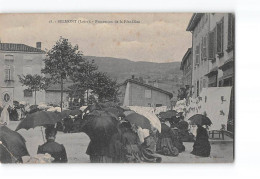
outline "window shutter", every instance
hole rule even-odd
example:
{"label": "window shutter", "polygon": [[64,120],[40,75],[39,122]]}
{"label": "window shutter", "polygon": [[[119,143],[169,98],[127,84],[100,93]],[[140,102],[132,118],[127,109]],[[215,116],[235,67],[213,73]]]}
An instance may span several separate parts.
{"label": "window shutter", "polygon": [[203,47],[204,51],[203,52],[203,57],[205,61],[207,58],[207,37],[206,35],[203,39]]}
{"label": "window shutter", "polygon": [[232,49],[234,45],[234,15],[232,14],[228,14],[228,49]]}
{"label": "window shutter", "polygon": [[14,80],[14,66],[11,66],[10,69],[10,80]]}
{"label": "window shutter", "polygon": [[5,69],[5,80],[9,80],[9,69]]}
{"label": "window shutter", "polygon": [[223,53],[224,39],[224,19],[222,19],[221,22],[221,53]]}
{"label": "window shutter", "polygon": [[200,55],[199,56],[200,52],[200,46],[198,44],[196,47],[196,65],[199,65]]}
{"label": "window shutter", "polygon": [[213,60],[215,55],[214,52],[214,41],[215,37],[214,39],[215,34],[214,31],[210,31],[208,35],[208,56],[209,60]]}
{"label": "window shutter", "polygon": [[221,31],[221,23],[218,23],[217,26],[217,53],[221,53],[222,52],[221,49],[221,43],[222,45],[221,39],[222,35],[221,34],[222,29]]}
{"label": "window shutter", "polygon": [[203,49],[204,43],[203,45],[204,40],[203,42],[203,36],[201,40],[200,53],[200,57],[201,61],[203,61],[203,57],[204,57],[203,53]]}
{"label": "window shutter", "polygon": [[231,30],[232,26],[232,14],[228,14],[228,47],[232,46],[231,45],[232,37],[232,28]]}
{"label": "window shutter", "polygon": [[213,47],[214,51],[214,57],[215,59],[215,55],[217,51],[217,27],[216,27],[213,29],[214,33],[214,49]]}

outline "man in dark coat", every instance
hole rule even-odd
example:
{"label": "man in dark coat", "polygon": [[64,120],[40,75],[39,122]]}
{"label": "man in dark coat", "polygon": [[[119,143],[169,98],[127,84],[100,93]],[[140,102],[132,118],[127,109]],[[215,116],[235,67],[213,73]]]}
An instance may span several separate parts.
{"label": "man in dark coat", "polygon": [[54,159],[53,163],[67,163],[67,156],[65,148],[63,145],[56,142],[55,141],[57,130],[53,127],[47,127],[45,130],[46,138],[47,142],[44,144],[38,147],[37,155],[38,154],[43,154],[47,153],[51,155]]}

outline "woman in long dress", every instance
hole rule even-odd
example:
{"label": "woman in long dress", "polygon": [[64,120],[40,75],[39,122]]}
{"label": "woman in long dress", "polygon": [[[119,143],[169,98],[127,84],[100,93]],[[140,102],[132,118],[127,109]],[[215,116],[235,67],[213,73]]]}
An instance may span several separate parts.
{"label": "woman in long dress", "polygon": [[175,145],[174,147],[173,138],[173,133],[170,127],[168,126],[163,122],[161,124],[161,132],[158,136],[158,139],[156,147],[157,152],[163,155],[172,156],[178,156],[179,152]]}
{"label": "woman in long dress", "polygon": [[142,160],[145,162],[154,163],[160,163],[162,160],[163,159],[155,154],[156,150],[156,134],[155,130],[154,132],[148,130],[148,134],[146,135],[144,135],[144,141],[141,145]]}
{"label": "woman in long dress", "polygon": [[88,146],[86,153],[87,154],[90,156],[90,162],[93,163],[112,163],[112,157],[110,156],[109,147],[109,142],[105,143],[103,143],[99,141],[95,141],[91,140]]}
{"label": "woman in long dress", "polygon": [[193,151],[191,153],[197,156],[205,157],[209,157],[211,149],[211,147],[208,139],[209,137],[208,138],[208,133],[206,129],[200,125],[197,125],[198,129],[197,127],[197,132],[196,141],[194,143],[193,147]]}
{"label": "woman in long dress", "polygon": [[124,162],[131,163],[140,163],[141,161],[141,156],[140,145],[140,141],[138,135],[132,130],[132,126],[131,125],[129,122],[123,122],[122,124],[123,130],[122,135],[122,139],[124,158]]}

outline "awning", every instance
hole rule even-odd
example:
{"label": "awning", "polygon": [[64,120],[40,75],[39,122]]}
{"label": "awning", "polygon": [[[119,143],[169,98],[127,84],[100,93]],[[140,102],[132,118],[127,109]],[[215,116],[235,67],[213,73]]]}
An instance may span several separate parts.
{"label": "awning", "polygon": [[204,76],[209,76],[207,77],[212,76],[218,74],[218,67],[214,67],[214,68],[210,70],[211,71]]}
{"label": "awning", "polygon": [[233,66],[234,64],[234,60],[235,59],[231,58],[227,60],[224,64],[219,67],[219,69],[221,69],[223,71]]}

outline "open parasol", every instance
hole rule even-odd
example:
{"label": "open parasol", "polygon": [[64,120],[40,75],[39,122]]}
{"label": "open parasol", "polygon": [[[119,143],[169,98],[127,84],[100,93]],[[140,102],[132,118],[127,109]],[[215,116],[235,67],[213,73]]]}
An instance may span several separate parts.
{"label": "open parasol", "polygon": [[199,125],[203,126],[201,125],[206,125],[210,126],[212,123],[212,122],[209,118],[204,115],[200,114],[196,114],[194,115],[187,120],[190,120],[190,124],[193,125]]}
{"label": "open parasol", "polygon": [[95,111],[88,116],[90,116],[82,125],[81,131],[86,133],[90,138],[92,141],[99,142],[108,142],[111,138],[111,136],[117,132],[117,127],[118,121],[108,113],[103,111]]}
{"label": "open parasol", "polygon": [[174,110],[169,110],[165,112],[160,112],[159,114],[161,118],[166,119],[168,119],[179,116],[178,112]]}
{"label": "open parasol", "polygon": [[11,160],[20,161],[21,163],[21,157],[25,156],[29,156],[29,154],[26,147],[25,140],[18,132],[13,131],[7,127],[5,126],[1,126],[0,129],[0,157],[0,163],[9,163],[13,161]]}
{"label": "open parasol", "polygon": [[153,128],[157,129],[160,134],[161,131],[161,123],[159,119],[155,114],[148,111],[141,107],[137,106],[129,106],[130,109],[143,116],[147,118],[152,126],[153,126]]}
{"label": "open parasol", "polygon": [[61,121],[61,117],[56,112],[44,111],[39,111],[34,113],[26,115],[26,116],[18,125],[16,129],[16,131],[23,128],[27,130],[31,128],[34,128],[38,126],[54,125],[58,122]]}
{"label": "open parasol", "polygon": [[82,111],[78,109],[73,109],[75,110],[63,110],[60,114],[61,118],[64,118],[69,116],[69,115],[73,116],[82,114]]}
{"label": "open parasol", "polygon": [[150,119],[148,119],[142,115],[141,115],[137,113],[132,113],[128,115],[127,115],[125,119],[126,120],[130,122],[131,124],[135,124],[135,125],[140,127],[144,129],[148,129],[151,130],[151,124],[149,120]]}

